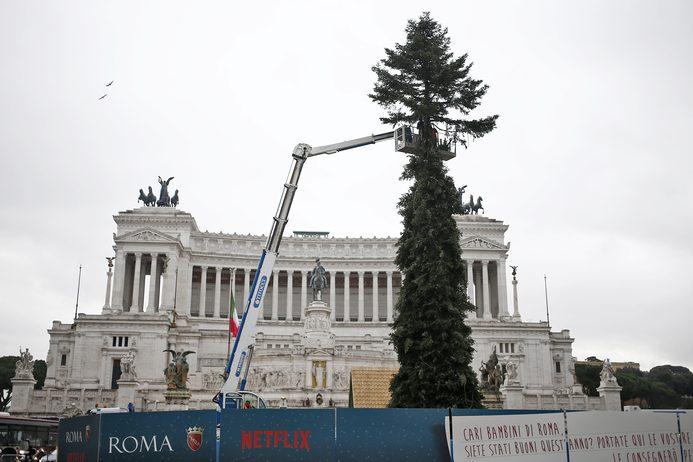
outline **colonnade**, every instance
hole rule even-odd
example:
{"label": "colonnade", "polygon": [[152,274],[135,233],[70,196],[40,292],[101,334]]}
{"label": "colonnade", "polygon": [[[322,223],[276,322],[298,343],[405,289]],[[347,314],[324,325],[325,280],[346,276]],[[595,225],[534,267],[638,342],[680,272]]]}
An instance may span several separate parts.
{"label": "colonnade", "polygon": [[[112,309],[116,311],[143,312],[151,313],[158,312],[162,302],[163,278],[165,274],[167,257],[166,253],[144,252],[127,252],[118,251],[116,256],[115,270],[112,274],[109,267],[106,297],[104,309]],[[111,280],[113,276],[113,298],[111,304]],[[147,289],[145,280],[149,275],[149,283]]]}
{"label": "colonnade", "polygon": [[[369,270],[329,270],[329,287],[323,297],[332,307],[332,320],[347,322],[393,322],[394,308],[403,276],[397,271]],[[166,297],[173,301],[175,285],[163,283],[168,258],[164,253],[123,252],[118,250],[114,274],[109,269],[105,309],[109,309],[110,281],[113,276],[113,310],[121,311],[154,313],[159,311],[164,291],[171,291]],[[177,281],[179,295],[183,292],[188,294],[179,300],[178,313],[194,316],[218,318],[227,317],[233,294],[239,317],[247,299],[255,269],[247,268],[233,268],[217,265],[187,265],[185,286],[180,288],[182,281]],[[478,309],[473,317],[481,319],[496,319],[508,316],[505,260],[466,259],[467,294],[469,299]],[[280,305],[284,307],[282,319],[303,320],[303,310],[312,299],[308,292],[309,270],[293,270],[275,269],[272,274],[263,306],[263,319],[280,320]],[[149,286],[145,295],[145,278],[149,275]],[[294,288],[297,284],[300,288],[297,297]],[[384,317],[379,311],[383,305],[385,309]],[[182,300],[185,306],[179,306]]]}
{"label": "colonnade", "polygon": [[481,260],[465,259],[467,283],[467,295],[470,302],[474,304],[477,308],[476,314],[471,318],[490,319],[496,319],[509,316],[507,304],[507,298],[506,275],[505,269],[506,263],[505,259],[493,260],[483,259]]}
{"label": "colonnade", "polygon": [[[399,285],[395,286],[394,281],[402,282],[398,272],[390,271],[334,271],[328,271],[329,287],[323,294],[323,300],[327,301],[332,308],[332,320],[348,322],[392,322],[394,318],[394,303],[399,290]],[[231,294],[234,298],[235,306],[240,316],[248,296],[255,269],[216,266],[194,265],[189,272],[188,289],[191,295],[186,314],[201,317],[226,317],[231,303]],[[275,269],[270,279],[262,308],[264,319],[280,320],[280,305],[285,306],[283,319],[303,320],[303,309],[313,300],[309,290],[310,270],[289,270]],[[351,295],[356,295],[358,304],[352,308]],[[300,299],[294,300],[296,294],[295,285],[299,288]],[[342,319],[338,318],[337,307],[341,307]],[[385,317],[380,314],[380,307],[385,306]],[[355,292],[352,294],[352,278],[356,283]],[[381,301],[380,288],[384,289],[384,300]],[[207,299],[213,292],[213,303],[209,303]],[[381,285],[381,279],[384,273],[385,284]],[[337,296],[338,288],[341,293],[341,297]],[[366,292],[367,288],[369,293],[367,298]]]}

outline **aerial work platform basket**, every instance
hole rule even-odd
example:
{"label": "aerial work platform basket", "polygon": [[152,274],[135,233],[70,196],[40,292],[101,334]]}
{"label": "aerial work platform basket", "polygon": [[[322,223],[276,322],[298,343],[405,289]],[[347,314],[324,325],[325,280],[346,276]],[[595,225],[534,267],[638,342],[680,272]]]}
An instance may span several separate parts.
{"label": "aerial work platform basket", "polygon": [[[421,137],[419,133],[412,127],[408,125],[401,125],[396,128],[394,133],[395,145],[395,150],[399,152],[404,152],[410,154],[416,153],[419,148]],[[434,131],[437,141],[437,145],[436,154],[443,160],[449,160],[456,157],[456,144],[453,136],[443,135],[439,135],[437,131]]]}

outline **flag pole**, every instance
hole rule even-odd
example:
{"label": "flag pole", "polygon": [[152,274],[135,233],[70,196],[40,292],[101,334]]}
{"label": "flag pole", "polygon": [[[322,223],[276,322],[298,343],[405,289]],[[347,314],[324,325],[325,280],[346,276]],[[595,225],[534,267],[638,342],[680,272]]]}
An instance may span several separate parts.
{"label": "flag pole", "polygon": [[[229,317],[229,323],[227,335],[227,364],[229,359],[231,351],[231,341],[232,327],[234,319],[235,301],[233,290],[230,290],[230,301],[228,319]],[[231,289],[234,286],[230,285]]]}
{"label": "flag pole", "polygon": [[78,313],[79,296],[80,292],[81,280],[82,265],[80,263],[79,267],[78,284],[77,290],[76,301],[74,319],[75,320],[77,319]]}
{"label": "flag pole", "polygon": [[544,275],[545,297],[546,308],[547,324],[550,325],[549,308],[548,294],[547,285],[547,277],[545,273]]}

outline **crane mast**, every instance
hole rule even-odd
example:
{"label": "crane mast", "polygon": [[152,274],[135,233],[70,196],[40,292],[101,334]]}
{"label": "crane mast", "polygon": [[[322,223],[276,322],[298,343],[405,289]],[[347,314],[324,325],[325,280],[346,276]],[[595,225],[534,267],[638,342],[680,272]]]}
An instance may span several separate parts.
{"label": "crane mast", "polygon": [[393,138],[395,132],[391,131],[329,145],[321,146],[313,148],[307,144],[301,143],[296,146],[292,154],[293,159],[291,165],[264,249],[263,249],[245,307],[237,336],[225,370],[226,381],[220,391],[221,397],[220,403],[222,408],[227,393],[232,393],[244,390],[250,359],[254,339],[255,329],[266,290],[278,253],[284,231],[303,167],[308,158],[324,154],[331,154],[371,144]]}

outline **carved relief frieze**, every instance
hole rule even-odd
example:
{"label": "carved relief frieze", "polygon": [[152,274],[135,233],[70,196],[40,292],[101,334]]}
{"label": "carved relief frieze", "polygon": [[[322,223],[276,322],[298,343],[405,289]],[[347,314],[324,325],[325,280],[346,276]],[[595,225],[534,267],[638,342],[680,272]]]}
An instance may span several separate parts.
{"label": "carved relief frieze", "polygon": [[507,250],[506,247],[490,240],[482,237],[475,236],[471,238],[463,239],[461,243],[461,248],[465,249],[478,249],[503,250]]}

